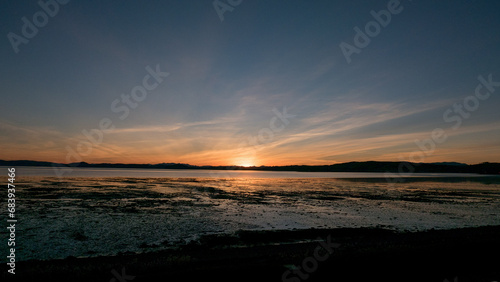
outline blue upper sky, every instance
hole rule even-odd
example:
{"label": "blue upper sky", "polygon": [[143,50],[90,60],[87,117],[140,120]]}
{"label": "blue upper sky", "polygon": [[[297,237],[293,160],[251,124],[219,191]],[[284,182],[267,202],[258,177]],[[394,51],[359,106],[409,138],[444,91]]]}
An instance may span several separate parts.
{"label": "blue upper sky", "polygon": [[[29,159],[64,162],[70,161],[143,163],[182,162],[194,164],[239,165],[323,164],[368,160],[457,161],[469,163],[500,161],[500,87],[494,83],[500,80],[500,1],[332,1],[277,0],[163,1],[69,1],[41,0],[42,6],[36,1],[6,1],[0,5],[1,31],[4,36],[0,46],[0,80],[1,84],[0,129],[1,159]],[[133,89],[143,89],[145,79],[151,84],[159,83],[138,101],[125,101],[122,95],[129,97]],[[340,45],[343,41],[357,51],[346,59]],[[168,73],[157,82],[146,69]],[[114,129],[106,132],[96,130],[103,121],[109,122]],[[380,15],[385,27],[375,21],[372,11]],[[480,92],[482,100],[475,96],[477,86],[482,84]],[[359,44],[365,36],[371,41],[363,46]],[[491,83],[481,84],[480,76]],[[363,35],[356,34],[355,27],[363,31]]]}

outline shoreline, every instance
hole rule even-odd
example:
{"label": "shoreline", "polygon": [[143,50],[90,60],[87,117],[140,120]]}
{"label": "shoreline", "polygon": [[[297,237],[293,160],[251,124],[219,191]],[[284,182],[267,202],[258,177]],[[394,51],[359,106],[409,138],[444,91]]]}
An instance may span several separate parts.
{"label": "shoreline", "polygon": [[[485,226],[481,227],[413,232],[400,232],[377,228],[348,228],[259,231],[239,231],[232,235],[204,235],[198,241],[176,249],[142,253],[123,253],[116,256],[107,256],[84,258],[70,258],[54,260],[33,260],[16,262],[16,275],[8,274],[5,263],[2,270],[2,281],[7,278],[11,281],[34,281],[46,278],[52,281],[111,281],[116,273],[135,278],[126,281],[183,281],[215,279],[217,281],[369,281],[375,278],[390,281],[453,281],[454,277],[458,277],[459,281],[499,281],[500,273],[494,258],[500,251],[500,226]],[[311,258],[316,248],[323,242],[329,241],[340,244],[327,259],[314,265]],[[293,270],[292,265],[300,266],[315,270],[310,273],[306,271],[299,275],[291,272],[283,279],[283,274],[288,270]]]}
{"label": "shoreline", "polygon": [[411,167],[411,173],[473,173],[491,175],[500,175],[500,163],[492,163],[486,162],[474,164],[470,164],[453,162],[423,163],[387,161],[354,161],[334,164],[312,165],[271,165],[249,166],[227,165],[193,165],[181,163],[136,164],[112,163],[88,163],[84,162],[70,163],[66,164],[42,161],[22,160],[0,160],[0,166],[9,167],[20,167],[24,166],[41,167],[50,167],[58,170],[59,176],[62,176],[75,168],[107,168],[122,169],[126,168],[145,169],[171,169],[175,170],[180,169],[203,170],[235,170],[276,171],[315,172],[370,172],[395,173],[400,174],[408,171],[408,167]]}

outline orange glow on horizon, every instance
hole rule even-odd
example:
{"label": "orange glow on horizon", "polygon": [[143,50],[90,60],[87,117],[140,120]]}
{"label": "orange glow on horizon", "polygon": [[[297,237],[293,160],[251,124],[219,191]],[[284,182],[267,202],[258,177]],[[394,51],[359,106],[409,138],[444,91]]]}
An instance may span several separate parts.
{"label": "orange glow on horizon", "polygon": [[251,167],[256,166],[256,163],[254,158],[249,157],[249,158],[242,157],[234,160],[234,164],[238,166],[245,167]]}

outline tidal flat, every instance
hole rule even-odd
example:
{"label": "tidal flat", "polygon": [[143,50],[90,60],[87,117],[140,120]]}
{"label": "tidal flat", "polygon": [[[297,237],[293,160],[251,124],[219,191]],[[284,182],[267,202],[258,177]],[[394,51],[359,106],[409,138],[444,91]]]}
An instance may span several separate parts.
{"label": "tidal flat", "polygon": [[[409,232],[500,225],[500,183],[497,177],[465,178],[420,178],[408,179],[401,183],[388,183],[384,178],[366,179],[301,178],[294,179],[269,178],[265,179],[227,178],[176,178],[84,177],[66,178],[44,177],[23,177],[16,180],[17,215],[19,219],[17,240],[22,243],[17,252],[18,261],[43,260],[136,254],[167,250],[175,250],[191,244],[198,244],[207,236],[231,236],[247,231],[291,231],[315,229],[378,228],[399,232]],[[6,230],[1,230],[2,236],[7,235]]]}

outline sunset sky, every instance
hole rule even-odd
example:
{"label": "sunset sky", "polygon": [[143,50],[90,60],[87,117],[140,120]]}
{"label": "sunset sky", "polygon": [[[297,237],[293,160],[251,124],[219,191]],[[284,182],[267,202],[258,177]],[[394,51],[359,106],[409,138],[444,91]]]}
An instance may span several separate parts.
{"label": "sunset sky", "polygon": [[[53,14],[43,18],[43,8],[35,1],[3,1],[0,5],[3,38],[1,45],[0,159],[9,160],[23,159],[58,162],[187,163],[195,165],[253,165],[322,164],[367,160],[440,162],[451,161],[474,163],[500,161],[500,1],[400,1],[363,1],[245,0],[233,7],[225,0],[217,1],[230,10],[218,13],[212,0],[174,1],[72,1],[54,6],[55,1],[41,0],[53,4],[47,8]],[[367,25],[372,28],[370,42],[361,48],[355,46],[356,27],[363,31]],[[381,26],[372,15],[388,9],[398,10]],[[40,25],[37,32],[24,28],[31,38],[23,37],[24,16],[32,25],[34,17]],[[358,49],[346,59],[339,45],[344,42]],[[12,38],[25,40],[12,44]],[[474,96],[477,88],[481,99]]]}

